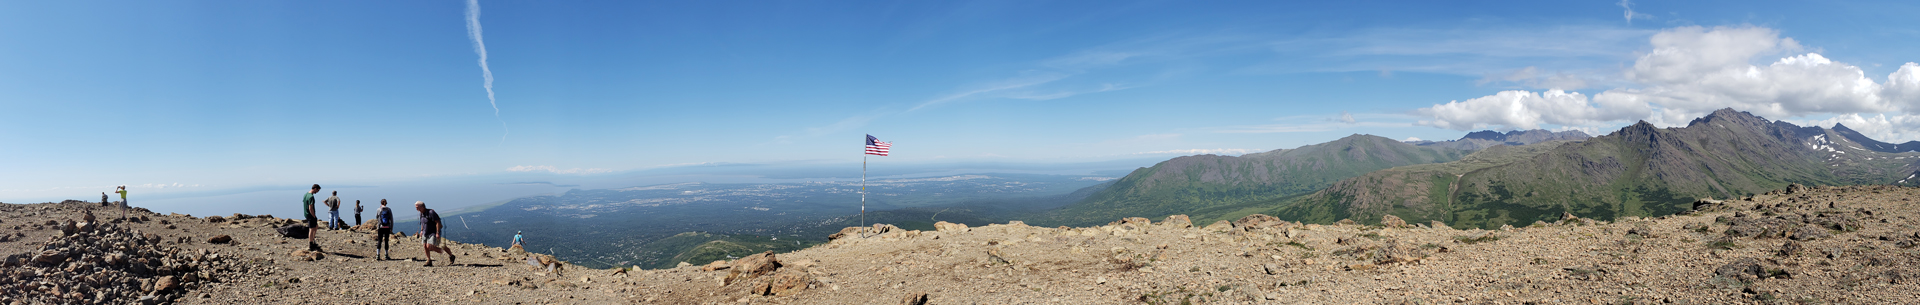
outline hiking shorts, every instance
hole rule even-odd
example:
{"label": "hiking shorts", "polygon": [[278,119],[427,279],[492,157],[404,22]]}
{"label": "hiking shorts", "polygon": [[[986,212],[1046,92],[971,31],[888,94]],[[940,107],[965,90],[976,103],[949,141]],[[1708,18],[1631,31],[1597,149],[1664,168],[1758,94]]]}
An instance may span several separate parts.
{"label": "hiking shorts", "polygon": [[436,234],[430,235],[425,236],[423,243],[427,246],[434,247],[436,248],[441,246],[441,238]]}
{"label": "hiking shorts", "polygon": [[305,220],[305,225],[310,228],[318,228],[317,224],[318,222],[318,218],[314,216],[308,216]]}

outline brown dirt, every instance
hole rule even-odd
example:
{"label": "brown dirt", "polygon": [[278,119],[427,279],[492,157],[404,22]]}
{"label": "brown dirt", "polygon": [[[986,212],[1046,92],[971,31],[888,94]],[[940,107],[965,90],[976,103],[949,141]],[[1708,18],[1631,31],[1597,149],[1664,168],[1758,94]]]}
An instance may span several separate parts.
{"label": "brown dirt", "polygon": [[[320,240],[328,253],[320,262],[300,261],[291,255],[306,242],[280,237],[270,228],[290,220],[260,218],[212,223],[203,218],[145,213],[152,221],[121,225],[160,236],[161,244],[190,252],[205,249],[258,265],[247,270],[183,285],[182,303],[449,303],[896,304],[925,298],[927,304],[1305,303],[1862,303],[1920,303],[1920,252],[1916,252],[1920,188],[1870,187],[1815,187],[1703,205],[1700,212],[1671,216],[1600,221],[1578,218],[1508,230],[1459,230],[1423,224],[1408,228],[1349,225],[1320,225],[1251,221],[1238,226],[1218,224],[1204,228],[1135,219],[1089,228],[1041,228],[1015,223],[969,228],[942,225],[943,231],[888,230],[865,238],[856,233],[803,251],[773,255],[779,266],[760,276],[732,269],[768,270],[760,260],[703,268],[704,262],[671,269],[628,271],[567,267],[557,275],[524,264],[525,257],[491,247],[454,243],[460,265],[423,267],[416,261],[376,261],[371,258],[371,233],[322,230]],[[0,243],[0,255],[36,251],[60,229],[34,229],[32,223],[78,218],[84,204],[5,205],[0,211],[0,233],[26,235]],[[421,258],[418,242],[402,238],[394,258]],[[224,234],[234,238],[230,244],[208,244],[207,238]]]}

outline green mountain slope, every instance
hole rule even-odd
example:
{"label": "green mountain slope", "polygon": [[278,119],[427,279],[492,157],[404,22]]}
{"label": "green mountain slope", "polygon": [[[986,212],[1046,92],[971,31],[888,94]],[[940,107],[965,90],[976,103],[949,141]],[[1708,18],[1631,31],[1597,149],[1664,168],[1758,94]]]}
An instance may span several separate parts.
{"label": "green mountain slope", "polygon": [[1175,214],[1188,214],[1198,222],[1247,215],[1288,198],[1316,191],[1341,180],[1374,171],[1399,166],[1452,161],[1466,155],[1469,151],[1440,147],[1423,147],[1373,135],[1354,135],[1326,143],[1238,156],[1199,155],[1175,158],[1131,173],[1080,201],[1048,213],[1035,223],[1045,225],[1087,225],[1104,223],[1125,217],[1159,217]]}
{"label": "green mountain slope", "polygon": [[1452,162],[1403,166],[1373,172],[1341,181],[1320,192],[1300,198],[1295,202],[1269,210],[1263,213],[1283,218],[1309,222],[1328,223],[1342,219],[1377,219],[1389,213],[1416,223],[1432,220],[1447,220],[1453,209],[1447,195],[1454,190],[1459,177],[1471,172],[1535,157],[1556,148],[1576,141],[1553,141],[1520,146],[1493,146]]}
{"label": "green mountain slope", "polygon": [[1883,184],[1912,176],[1919,153],[1889,153],[1869,150],[1829,130],[1770,121],[1747,113],[1724,108],[1681,128],[1656,128],[1644,121],[1604,136],[1575,143],[1567,143],[1520,159],[1510,154],[1508,163],[1471,165],[1458,162],[1426,168],[1394,169],[1341,182],[1332,188],[1292,201],[1272,211],[1283,218],[1325,223],[1344,218],[1376,223],[1381,215],[1392,214],[1411,221],[1440,220],[1457,227],[1497,227],[1504,224],[1524,225],[1536,220],[1549,220],[1564,212],[1597,219],[1671,214],[1688,209],[1696,197],[1728,198],[1779,189],[1791,183],[1816,185]]}

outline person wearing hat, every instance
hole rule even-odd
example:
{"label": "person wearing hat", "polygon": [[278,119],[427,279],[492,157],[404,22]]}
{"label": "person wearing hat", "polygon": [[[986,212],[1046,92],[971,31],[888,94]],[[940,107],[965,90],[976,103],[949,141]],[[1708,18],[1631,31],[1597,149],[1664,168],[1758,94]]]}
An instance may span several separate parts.
{"label": "person wearing hat", "polygon": [[423,242],[423,247],[427,261],[424,266],[431,267],[433,262],[432,257],[432,253],[436,251],[444,252],[448,258],[447,266],[455,263],[456,257],[448,248],[442,246],[441,235],[443,227],[440,216],[434,210],[426,208],[423,201],[416,201],[415,206],[420,215],[421,230],[416,232],[416,236],[421,237]]}

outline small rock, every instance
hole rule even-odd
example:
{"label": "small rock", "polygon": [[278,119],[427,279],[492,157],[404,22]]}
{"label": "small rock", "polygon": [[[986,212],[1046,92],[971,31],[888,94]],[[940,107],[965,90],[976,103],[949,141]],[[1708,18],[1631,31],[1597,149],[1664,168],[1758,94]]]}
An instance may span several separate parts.
{"label": "small rock", "polygon": [[1233,224],[1226,220],[1220,220],[1204,227],[1203,229],[1208,231],[1219,232],[1224,232],[1233,230],[1234,228]]}
{"label": "small rock", "polygon": [[1390,228],[1403,228],[1408,227],[1408,223],[1402,219],[1396,216],[1390,214],[1382,216],[1381,221],[1380,220],[1381,225]]}
{"label": "small rock", "polygon": [[318,261],[324,259],[325,256],[322,252],[303,250],[298,250],[291,253],[291,257],[292,256],[303,261]]}
{"label": "small rock", "polygon": [[1760,265],[1758,260],[1751,258],[1743,258],[1721,266],[1715,269],[1715,275],[1740,280],[1744,282],[1749,282],[1765,275],[1764,271]]}
{"label": "small rock", "polygon": [[171,290],[180,288],[180,284],[175,276],[161,276],[155,283],[155,289],[160,291]]}
{"label": "small rock", "polygon": [[1777,254],[1781,256],[1786,256],[1790,257],[1795,255],[1803,249],[1803,246],[1797,241],[1790,240],[1783,243],[1778,250]]}
{"label": "small rock", "polygon": [[[214,244],[224,244],[228,243],[232,241],[232,236],[223,234],[210,238],[208,242]],[[209,218],[218,217],[220,216],[212,216]]]}
{"label": "small rock", "polygon": [[902,302],[903,305],[923,305],[927,304],[929,300],[929,295],[925,292],[913,292],[903,297]]}
{"label": "small rock", "polygon": [[1261,267],[1265,273],[1269,275],[1277,275],[1284,271],[1278,266],[1274,264],[1265,264]]}
{"label": "small rock", "polygon": [[1233,222],[1235,228],[1275,227],[1284,226],[1287,222],[1276,217],[1262,214],[1253,214],[1241,218]]}
{"label": "small rock", "polygon": [[728,261],[724,260],[716,260],[706,265],[702,266],[701,271],[709,271],[724,270],[729,268]]}
{"label": "small rock", "polygon": [[952,223],[944,221],[940,221],[933,224],[938,232],[966,232],[970,230],[966,224],[956,223]]}
{"label": "small rock", "polygon": [[1453,229],[1444,223],[1440,221],[1436,220],[1432,220],[1430,224],[1430,227],[1434,229]]}
{"label": "small rock", "polygon": [[227,220],[223,217],[219,216],[209,216],[205,218],[205,221],[209,223],[222,223],[226,221]]}
{"label": "small rock", "polygon": [[1795,230],[1790,237],[1790,239],[1798,241],[1804,241],[1815,240],[1830,237],[1831,235],[1826,228],[1823,228],[1815,226],[1803,226]]}
{"label": "small rock", "polygon": [[1160,224],[1177,228],[1188,228],[1192,227],[1191,221],[1187,215],[1170,215]]}

